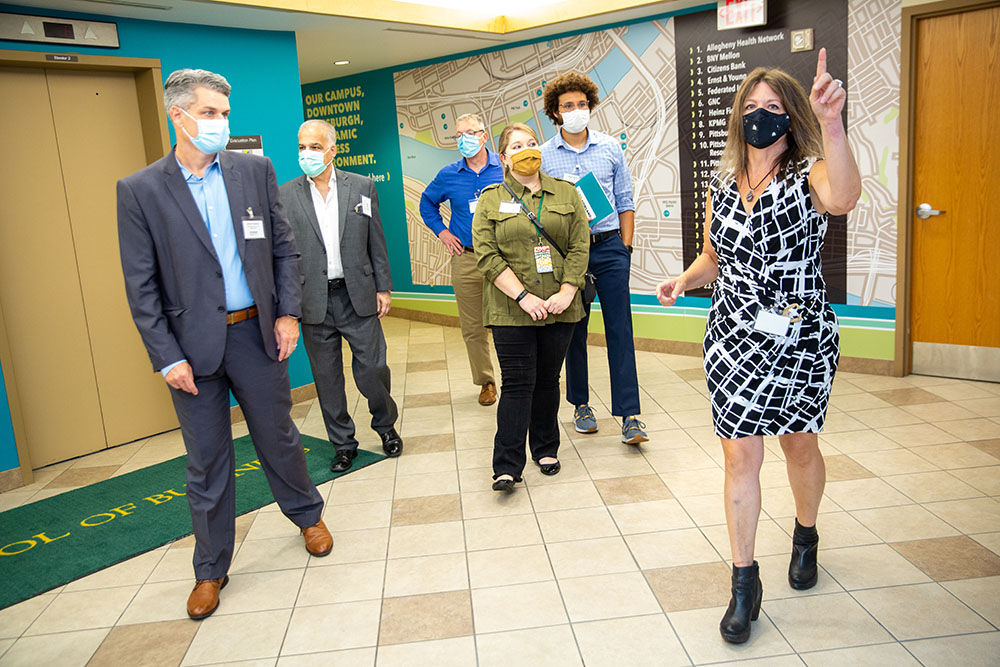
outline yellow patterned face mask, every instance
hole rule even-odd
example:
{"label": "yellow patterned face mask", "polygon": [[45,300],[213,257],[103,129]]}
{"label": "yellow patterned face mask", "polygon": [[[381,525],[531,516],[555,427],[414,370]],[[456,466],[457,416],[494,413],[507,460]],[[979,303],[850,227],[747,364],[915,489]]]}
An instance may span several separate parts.
{"label": "yellow patterned face mask", "polygon": [[525,148],[510,157],[512,164],[512,170],[519,175],[530,176],[538,172],[541,165],[541,154],[539,148]]}

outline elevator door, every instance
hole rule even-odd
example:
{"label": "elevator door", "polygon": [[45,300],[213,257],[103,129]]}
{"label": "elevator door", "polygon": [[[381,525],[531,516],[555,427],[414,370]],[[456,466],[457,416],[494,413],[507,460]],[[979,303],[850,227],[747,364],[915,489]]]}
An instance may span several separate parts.
{"label": "elevator door", "polygon": [[127,309],[118,253],[115,205],[115,180],[146,166],[134,76],[130,73],[15,68],[0,68],[0,88],[5,89],[5,103],[0,106],[0,142],[4,147],[4,160],[0,161],[0,199],[6,208],[0,226],[0,296],[12,359],[11,373],[19,394],[27,447],[33,468],[71,458],[174,428],[176,422],[162,378],[153,373]]}

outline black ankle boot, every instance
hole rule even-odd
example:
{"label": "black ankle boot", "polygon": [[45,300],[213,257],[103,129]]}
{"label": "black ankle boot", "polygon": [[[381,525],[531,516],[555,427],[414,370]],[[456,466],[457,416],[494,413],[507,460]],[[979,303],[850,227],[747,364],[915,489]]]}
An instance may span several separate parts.
{"label": "black ankle boot", "polygon": [[788,574],[789,585],[794,589],[801,590],[812,588],[817,582],[818,575],[817,560],[817,555],[819,538],[815,526],[809,527],[802,527],[796,518],[792,544],[792,551]]}
{"label": "black ankle boot", "polygon": [[749,639],[751,631],[751,622],[758,619],[762,597],[762,586],[760,581],[758,564],[755,560],[751,566],[739,567],[733,565],[732,580],[732,596],[727,610],[720,624],[720,633],[727,642],[734,643],[744,643]]}

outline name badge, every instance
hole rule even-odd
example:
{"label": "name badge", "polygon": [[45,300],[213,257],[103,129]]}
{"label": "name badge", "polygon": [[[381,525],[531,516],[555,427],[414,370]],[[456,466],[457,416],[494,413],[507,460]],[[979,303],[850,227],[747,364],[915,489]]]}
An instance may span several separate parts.
{"label": "name badge", "polygon": [[264,222],[262,218],[249,218],[246,217],[242,218],[244,238],[248,240],[257,239],[265,239]]}
{"label": "name badge", "polygon": [[362,214],[370,218],[372,214],[371,205],[371,199],[365,195],[361,195],[360,206]]}
{"label": "name badge", "polygon": [[534,253],[536,264],[536,269],[538,273],[548,273],[553,272],[552,258],[550,248],[547,244],[543,246],[534,246]]}
{"label": "name badge", "polygon": [[580,175],[572,173],[565,173],[562,177],[563,179],[575,184],[580,178]]}
{"label": "name badge", "polygon": [[468,200],[469,211],[471,214],[475,214],[478,202],[478,198]]}
{"label": "name badge", "polygon": [[517,213],[521,210],[521,206],[520,202],[516,201],[501,201],[499,207],[499,212],[504,213]]}
{"label": "name badge", "polygon": [[790,318],[782,314],[774,313],[763,308],[758,311],[754,325],[755,330],[781,337],[786,337],[790,324]]}

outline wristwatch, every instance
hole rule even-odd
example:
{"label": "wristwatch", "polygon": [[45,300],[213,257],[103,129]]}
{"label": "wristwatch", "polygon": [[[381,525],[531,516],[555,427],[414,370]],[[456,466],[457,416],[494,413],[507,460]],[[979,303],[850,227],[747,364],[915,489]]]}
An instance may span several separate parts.
{"label": "wristwatch", "polygon": [[625,245],[630,255],[633,254],[633,246],[631,245]]}
{"label": "wristwatch", "polygon": [[527,289],[523,289],[519,295],[515,298],[515,302],[519,302],[529,293]]}

